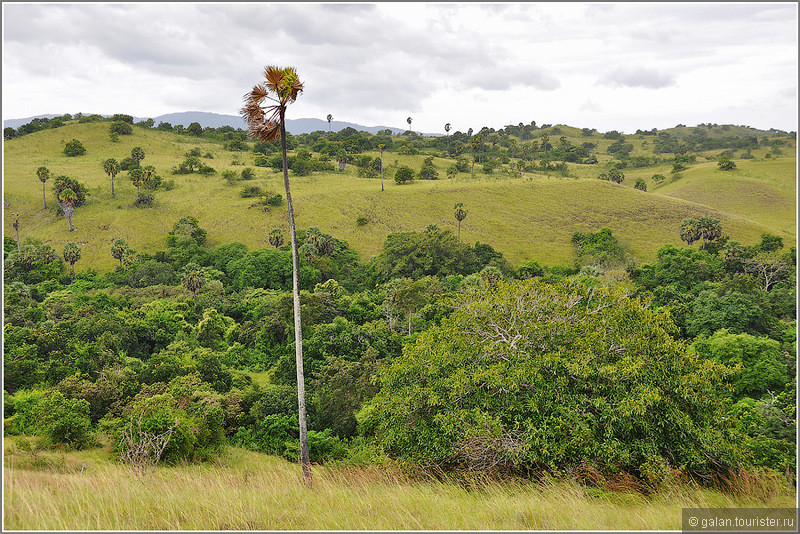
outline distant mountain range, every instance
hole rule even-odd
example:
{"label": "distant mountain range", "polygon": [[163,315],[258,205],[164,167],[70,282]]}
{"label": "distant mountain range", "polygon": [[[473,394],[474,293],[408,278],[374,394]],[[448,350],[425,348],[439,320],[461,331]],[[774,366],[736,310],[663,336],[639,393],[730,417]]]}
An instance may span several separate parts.
{"label": "distant mountain range", "polygon": [[[194,111],[185,112],[173,113],[152,117],[156,126],[161,122],[168,122],[174,126],[180,124],[187,126],[196,121],[203,127],[219,128],[225,126],[246,129],[246,124],[240,116]],[[326,120],[311,118],[303,118],[299,119],[287,119],[286,123],[287,131],[294,135],[319,131],[328,131],[337,132],[348,127],[375,134],[382,130],[389,129],[394,134],[403,133],[408,128],[400,128],[384,126],[365,126],[353,123],[340,121],[331,121],[330,126]],[[9,119],[3,121],[3,127],[17,128],[22,125],[30,122],[35,118],[51,118],[61,116],[57,114],[45,114],[19,119]],[[151,117],[134,117],[135,123]],[[423,134],[427,135],[442,135],[440,134]]]}

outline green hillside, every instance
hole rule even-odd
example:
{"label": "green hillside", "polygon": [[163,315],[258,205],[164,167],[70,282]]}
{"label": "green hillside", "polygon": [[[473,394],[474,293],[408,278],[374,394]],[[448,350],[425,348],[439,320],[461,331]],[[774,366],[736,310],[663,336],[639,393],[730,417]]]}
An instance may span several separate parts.
{"label": "green hillside", "polygon": [[[720,220],[725,234],[744,244],[753,244],[766,232],[781,236],[789,247],[796,242],[796,141],[765,160],[769,147],[752,150],[753,160],[736,160],[737,170],[724,172],[702,155],[677,177],[670,174],[671,164],[627,169],[622,185],[596,179],[612,158],[605,152],[613,141],[595,133],[589,136],[574,128],[559,126],[551,136],[552,145],[564,134],[575,145],[588,141],[596,145],[597,165],[567,163],[567,177],[558,172],[525,172],[519,177],[511,174],[503,164],[492,174],[483,174],[476,163],[474,176],[467,172],[448,179],[445,171],[454,160],[437,157],[433,160],[440,179],[395,185],[394,170],[404,163],[418,171],[426,154],[401,155],[394,151],[384,151],[385,192],[379,179],[360,178],[352,163],[342,172],[313,173],[309,176],[292,176],[292,192],[299,227],[316,226],[353,246],[364,261],[378,253],[388,233],[423,230],[429,223],[457,230],[452,207],[462,201],[470,212],[462,225],[462,241],[489,243],[515,265],[531,258],[545,265],[566,264],[574,257],[570,239],[575,231],[587,232],[609,227],[641,261],[650,261],[663,243],[682,245],[677,232],[683,218],[710,215]],[[19,213],[21,239],[37,238],[60,252],[67,241],[78,241],[84,252],[78,268],[112,269],[117,262],[110,255],[111,242],[122,237],[137,251],[152,252],[165,248],[165,237],[179,217],[193,215],[207,231],[210,247],[238,240],[251,248],[268,247],[268,230],[277,226],[287,229],[285,205],[267,210],[238,194],[246,184],[284,195],[282,175],[270,168],[254,167],[256,180],[229,184],[221,174],[254,166],[254,152],[233,152],[208,139],[139,127],[111,142],[108,123],[73,123],[4,141],[4,232],[14,238],[14,214]],[[139,145],[147,154],[141,165],[153,165],[165,182],[174,182],[173,189],[156,191],[154,207],[133,208],[136,190],[123,170],[115,179],[116,198],[111,198],[110,180],[100,163],[111,156],[120,161]],[[90,194],[86,204],[76,210],[73,222],[77,231],[69,233],[65,219],[55,216],[54,177],[64,174],[86,185]],[[218,172],[209,176],[171,173],[194,147],[213,158],[199,158]],[[632,155],[652,153],[653,136],[629,135],[623,139],[634,146]],[[75,137],[87,147],[87,155],[69,158],[62,153],[64,145]],[[43,210],[42,187],[35,170],[43,164],[52,171],[46,186],[48,209]],[[632,188],[637,177],[647,182],[647,192]],[[668,178],[658,185],[651,177],[658,172]],[[356,224],[360,216],[369,220],[364,226]]]}

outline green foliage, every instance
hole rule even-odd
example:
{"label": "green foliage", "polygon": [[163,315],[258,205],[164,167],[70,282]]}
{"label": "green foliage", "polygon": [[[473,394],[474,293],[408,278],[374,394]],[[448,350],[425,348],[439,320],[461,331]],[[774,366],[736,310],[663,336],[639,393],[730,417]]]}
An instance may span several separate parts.
{"label": "green foliage", "polygon": [[61,198],[66,190],[72,190],[75,195],[76,199],[73,205],[75,207],[80,207],[86,202],[86,198],[89,194],[87,188],[76,180],[66,176],[60,175],[54,179],[54,188],[57,198]]}
{"label": "green foliage", "polygon": [[781,360],[780,344],[776,341],[765,337],[756,337],[746,333],[735,334],[723,329],[716,332],[711,336],[698,338],[692,345],[692,349],[701,356],[737,370],[730,378],[737,399],[744,396],[758,398],[766,394],[768,390],[775,392],[781,391],[789,380],[786,366]]}
{"label": "green foliage", "polygon": [[86,149],[80,141],[76,139],[73,139],[66,143],[63,152],[66,156],[71,157],[80,156],[86,154]]}
{"label": "green foliage", "polygon": [[186,216],[179,219],[174,225],[171,232],[167,235],[167,242],[168,246],[183,246],[188,242],[195,242],[199,247],[205,244],[207,236],[207,232],[200,227],[198,219],[193,216]]}
{"label": "green foliage", "polygon": [[731,156],[723,155],[718,158],[718,168],[723,171],[729,171],[733,170],[737,168],[736,163],[729,157]]}
{"label": "green foliage", "polygon": [[723,366],[695,357],[672,338],[668,315],[645,307],[619,290],[593,288],[569,281],[553,285],[531,280],[512,284],[500,283],[464,297],[451,317],[422,335],[379,375],[380,390],[373,402],[373,417],[380,441],[389,453],[432,467],[519,471],[529,468],[565,468],[585,461],[611,472],[622,470],[637,473],[655,457],[675,468],[702,475],[722,471],[738,461],[733,429],[724,421],[726,398],[718,383],[728,372]]}
{"label": "green foliage", "polygon": [[125,135],[132,135],[133,131],[132,125],[126,122],[118,121],[114,122],[110,125],[110,131],[112,134]]}
{"label": "green foliage", "polygon": [[93,444],[93,439],[89,414],[89,403],[84,399],[68,399],[59,390],[48,390],[34,406],[32,415],[36,422],[34,426],[36,433],[45,437],[50,444],[64,444],[72,448],[81,449]]}
{"label": "green foliage", "polygon": [[224,411],[222,407],[222,397],[201,384],[197,375],[186,375],[170,382],[165,392],[138,399],[128,405],[120,418],[107,421],[106,426],[114,435],[114,447],[119,453],[122,431],[141,422],[142,432],[159,435],[174,427],[172,436],[163,453],[162,458],[167,464],[183,460],[209,460],[220,452],[224,443]]}
{"label": "green foliage", "polygon": [[627,260],[627,253],[625,249],[609,228],[602,228],[601,231],[584,234],[580,232],[575,232],[572,237],[571,241],[575,248],[578,257],[577,264],[579,267],[588,265],[600,267],[609,267],[625,263]]}
{"label": "green foliage", "polygon": [[414,171],[409,167],[404,165],[397,168],[395,175],[395,182],[398,184],[402,184],[407,183],[413,180],[415,175]]}

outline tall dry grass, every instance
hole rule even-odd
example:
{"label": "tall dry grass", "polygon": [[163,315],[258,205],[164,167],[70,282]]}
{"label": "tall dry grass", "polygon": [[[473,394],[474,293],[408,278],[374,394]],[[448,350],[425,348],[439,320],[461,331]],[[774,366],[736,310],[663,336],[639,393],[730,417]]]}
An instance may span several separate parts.
{"label": "tall dry grass", "polygon": [[282,459],[233,448],[214,464],[158,467],[152,475],[143,478],[109,459],[107,453],[98,450],[83,452],[40,452],[37,459],[10,444],[6,446],[4,480],[4,529],[37,530],[475,530],[633,530],[680,529],[682,507],[794,507],[795,490],[777,479],[746,480],[732,494],[676,482],[649,496],[634,492],[618,492],[589,487],[572,480],[498,482],[489,480],[472,484],[412,480],[392,466],[315,466],[313,487],[304,487],[298,467]]}

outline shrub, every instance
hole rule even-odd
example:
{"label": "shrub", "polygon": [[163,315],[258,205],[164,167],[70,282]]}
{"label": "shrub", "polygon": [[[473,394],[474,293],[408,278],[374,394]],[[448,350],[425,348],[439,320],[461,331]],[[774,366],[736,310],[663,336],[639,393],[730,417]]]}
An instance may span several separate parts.
{"label": "shrub", "polygon": [[59,390],[50,390],[42,396],[33,409],[33,415],[36,420],[35,427],[37,434],[41,434],[52,444],[64,444],[76,449],[83,448],[92,444],[91,422],[89,416],[90,406],[88,401],[84,399],[68,399]]}
{"label": "shrub", "polygon": [[260,197],[263,193],[259,186],[246,186],[240,193],[241,198],[247,198]]}
{"label": "shrub", "polygon": [[80,141],[76,139],[72,139],[71,141],[67,142],[63,151],[66,156],[71,157],[80,156],[86,154],[86,149]]}
{"label": "shrub", "polygon": [[126,122],[118,121],[112,123],[110,127],[110,131],[112,134],[125,135],[132,135],[133,131],[132,125]]}
{"label": "shrub", "polygon": [[401,184],[409,182],[414,179],[414,171],[409,167],[403,165],[398,168],[395,174],[395,179],[396,183]]}

